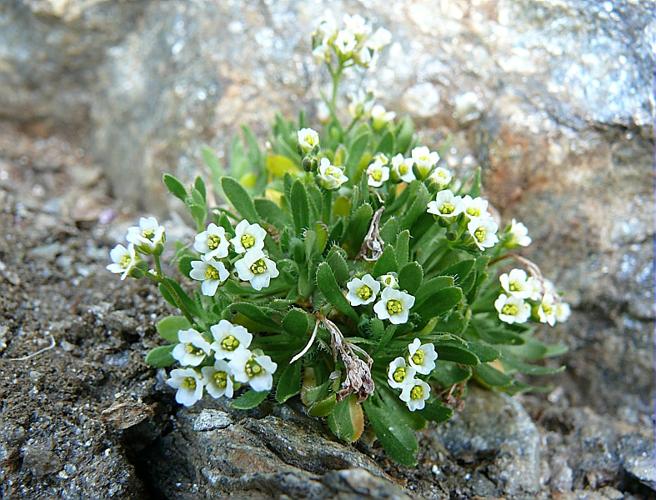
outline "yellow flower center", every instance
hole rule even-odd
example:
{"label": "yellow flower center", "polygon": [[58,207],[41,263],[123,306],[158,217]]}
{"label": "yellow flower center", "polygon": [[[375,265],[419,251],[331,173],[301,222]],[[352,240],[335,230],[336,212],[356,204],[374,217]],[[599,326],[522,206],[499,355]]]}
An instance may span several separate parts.
{"label": "yellow flower center", "polygon": [[267,268],[265,261],[262,259],[258,259],[257,261],[253,263],[250,267],[251,272],[256,275],[262,274],[266,272]]}
{"label": "yellow flower center", "polygon": [[185,344],[185,349],[187,353],[194,355],[200,355],[204,353],[204,351],[190,343],[186,343],[188,344]]}
{"label": "yellow flower center", "polygon": [[479,217],[480,215],[480,209],[475,207],[468,207],[466,211],[468,215],[469,215],[473,217]]}
{"label": "yellow flower center", "polygon": [[146,229],[142,231],[142,236],[145,238],[149,240],[152,240],[155,234],[155,231],[152,229]]}
{"label": "yellow flower center", "polygon": [[208,236],[207,241],[207,246],[210,250],[214,250],[218,247],[221,242],[221,238],[220,236],[215,234],[212,234]]}
{"label": "yellow flower center", "polygon": [[254,246],[256,239],[252,235],[248,234],[243,234],[240,239],[242,246],[246,249],[248,249]]}
{"label": "yellow flower center", "polygon": [[398,367],[393,373],[392,377],[395,382],[400,383],[406,378],[406,371],[405,367]]}
{"label": "yellow flower center", "polygon": [[440,213],[445,214],[450,214],[454,212],[455,210],[455,205],[449,202],[444,202],[440,208]]}
{"label": "yellow flower center", "polygon": [[182,382],[181,385],[183,388],[191,390],[195,390],[196,388],[196,380],[194,377],[188,376],[190,377],[185,377]]}
{"label": "yellow flower center", "polygon": [[368,300],[372,295],[372,291],[370,287],[366,285],[364,285],[357,289],[356,293],[359,298],[363,300]]}
{"label": "yellow flower center", "polygon": [[210,265],[208,265],[205,272],[205,280],[218,280],[219,278],[219,274],[218,270],[214,267]]}
{"label": "yellow flower center", "polygon": [[374,181],[379,182],[383,179],[382,178],[383,175],[381,170],[373,170],[370,175]]}
{"label": "yellow flower center", "polygon": [[132,261],[132,257],[128,254],[124,254],[121,258],[119,262],[120,267],[123,269],[127,269],[130,265]]}
{"label": "yellow flower center", "polygon": [[409,169],[407,164],[404,163],[399,166],[399,173],[402,175],[404,175],[408,173]]}
{"label": "yellow flower center", "polygon": [[417,365],[422,365],[424,362],[425,358],[425,354],[423,350],[422,349],[418,349],[413,355],[412,357],[412,361]]}
{"label": "yellow flower center", "polygon": [[483,242],[485,240],[487,232],[485,228],[483,227],[478,227],[474,232],[474,236],[479,243]]}
{"label": "yellow flower center", "polygon": [[313,146],[316,144],[315,137],[312,135],[308,135],[305,137],[305,141],[308,145]]}
{"label": "yellow flower center", "polygon": [[503,314],[513,316],[517,314],[518,312],[518,307],[514,304],[507,304],[503,306],[502,311]]}
{"label": "yellow flower center", "polygon": [[326,175],[330,177],[338,177],[339,171],[340,170],[335,167],[331,166],[326,168]]}
{"label": "yellow flower center", "polygon": [[251,378],[260,374],[264,371],[260,364],[253,358],[246,362],[245,367],[245,371],[248,377]]}
{"label": "yellow flower center", "polygon": [[512,291],[520,291],[522,288],[518,281],[513,281],[509,283],[509,290]]}
{"label": "yellow flower center", "polygon": [[424,389],[421,385],[417,385],[412,388],[412,389],[410,393],[411,399],[414,400],[418,400],[423,399],[424,395]]}
{"label": "yellow flower center", "polygon": [[544,303],[542,303],[542,308],[545,314],[548,315],[552,314],[553,309],[550,304]]}
{"label": "yellow flower center", "polygon": [[225,350],[229,351],[233,351],[237,349],[239,347],[240,343],[240,342],[237,338],[232,335],[228,335],[228,336],[224,338],[221,342],[221,347]]}
{"label": "yellow flower center", "polygon": [[400,314],[403,310],[403,306],[400,300],[394,299],[392,299],[388,301],[387,300],[386,307],[387,310],[390,315]]}
{"label": "yellow flower center", "polygon": [[213,378],[214,382],[216,386],[222,389],[226,388],[228,379],[228,375],[227,372],[223,371],[218,371],[214,373]]}

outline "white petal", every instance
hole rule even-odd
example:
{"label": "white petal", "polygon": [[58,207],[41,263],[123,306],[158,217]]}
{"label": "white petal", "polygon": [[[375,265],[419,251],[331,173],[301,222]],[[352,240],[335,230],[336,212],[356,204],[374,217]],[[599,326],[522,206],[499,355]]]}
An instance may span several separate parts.
{"label": "white petal", "polygon": [[210,296],[214,296],[217,290],[220,283],[218,280],[206,280],[202,282],[201,288],[203,295]]}

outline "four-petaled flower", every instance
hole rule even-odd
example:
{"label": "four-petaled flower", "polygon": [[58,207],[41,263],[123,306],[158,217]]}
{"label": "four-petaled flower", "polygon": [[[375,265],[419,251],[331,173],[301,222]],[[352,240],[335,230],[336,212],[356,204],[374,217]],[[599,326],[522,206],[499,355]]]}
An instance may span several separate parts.
{"label": "four-petaled flower", "polygon": [[521,246],[525,247],[530,245],[532,241],[528,234],[528,230],[524,224],[513,219],[512,219],[510,227],[508,230],[508,239],[507,243],[508,247],[513,248],[511,247]]}
{"label": "four-petaled flower", "polygon": [[571,313],[571,309],[569,304],[562,301],[558,301],[555,306],[555,316],[557,322],[563,322],[567,321]]}
{"label": "four-petaled flower", "polygon": [[390,387],[403,389],[406,385],[414,383],[416,371],[413,367],[408,365],[403,357],[397,357],[389,364],[388,371],[388,383]]}
{"label": "four-petaled flower", "polygon": [[499,319],[504,322],[510,324],[526,322],[530,316],[531,312],[531,306],[519,297],[512,296],[508,296],[504,294],[500,294],[493,304],[498,312]]}
{"label": "four-petaled flower", "polygon": [[384,285],[384,286],[394,288],[398,288],[399,286],[397,273],[393,272],[388,273],[378,277],[378,281]]}
{"label": "four-petaled flower", "polygon": [[492,247],[498,242],[498,238],[497,234],[498,226],[491,217],[485,217],[483,218],[479,218],[471,219],[467,226],[467,228],[477,247],[481,250]]}
{"label": "four-petaled flower", "polygon": [[239,350],[229,363],[230,368],[236,381],[242,383],[248,383],[254,391],[259,392],[270,390],[272,388],[273,376],[277,368],[277,363],[273,362],[269,356],[247,350]]}
{"label": "four-petaled flower", "polygon": [[224,264],[219,261],[215,261],[211,259],[206,259],[204,255],[200,261],[191,261],[192,270],[189,275],[192,279],[202,282],[201,289],[203,295],[210,296],[214,296],[219,285],[225,281],[229,277],[229,273]]}
{"label": "four-petaled flower", "polygon": [[427,212],[431,214],[439,216],[446,219],[450,219],[459,215],[465,209],[461,197],[455,195],[452,191],[447,189],[438,192],[435,199],[427,204]]}
{"label": "four-petaled flower", "polygon": [[379,130],[381,129],[390,122],[393,121],[396,116],[396,113],[389,111],[387,111],[381,104],[377,104],[372,107],[371,114],[372,124],[375,130]]}
{"label": "four-petaled flower", "polygon": [[138,258],[133,244],[129,244],[127,248],[119,243],[110,252],[110,257],[113,263],[106,266],[106,269],[115,274],[121,274],[121,280],[123,280],[127,277],[138,262]]}
{"label": "four-petaled flower", "polygon": [[210,327],[211,332],[214,340],[210,346],[215,351],[215,358],[220,359],[232,359],[239,350],[247,349],[250,345],[253,337],[251,333],[244,327],[240,325],[235,325],[226,320],[221,320],[219,323]]}
{"label": "four-petaled flower", "polygon": [[421,146],[413,149],[411,155],[418,173],[421,179],[424,179],[428,176],[439,160],[439,154],[436,152],[431,152],[428,147]]}
{"label": "four-petaled flower", "polygon": [[236,252],[241,254],[253,249],[258,250],[262,250],[264,247],[264,243],[266,235],[266,230],[256,223],[251,224],[246,220],[241,220],[235,229],[235,237],[230,240]]}
{"label": "four-petaled flower", "polygon": [[522,269],[513,269],[508,273],[504,273],[499,277],[500,283],[503,289],[507,294],[523,299],[531,298],[534,293],[535,286],[534,283],[534,278],[528,276],[526,272]]}
{"label": "four-petaled flower", "polygon": [[327,158],[322,158],[318,168],[318,179],[320,184],[324,189],[331,190],[336,190],[343,184],[348,181],[348,177],[345,175],[340,167],[332,165]]}
{"label": "four-petaled flower", "polygon": [[233,398],[234,386],[229,365],[225,360],[218,359],[213,366],[206,366],[201,368],[205,388],[212,397],[217,398],[224,396],[228,398]]}
{"label": "four-petaled flower", "polygon": [[463,208],[463,212],[469,219],[490,217],[488,210],[488,201],[480,197],[473,198],[467,195],[462,198]]}
{"label": "four-petaled flower", "polygon": [[556,301],[554,297],[551,293],[545,293],[542,298],[539,304],[537,309],[538,315],[540,322],[549,324],[551,326],[555,325],[556,319]]}
{"label": "four-petaled flower", "polygon": [[237,272],[239,279],[243,281],[248,281],[255,290],[261,290],[268,287],[272,278],[276,278],[279,274],[276,264],[273,260],[269,259],[262,250],[254,249],[246,252],[242,258],[234,263],[234,267]]}
{"label": "four-petaled flower", "polygon": [[173,358],[177,360],[182,366],[199,366],[211,352],[211,347],[199,331],[193,329],[181,330],[178,333],[178,339],[179,343],[175,346],[171,353]]}
{"label": "four-petaled flower", "polygon": [[404,387],[399,397],[402,401],[406,402],[407,406],[410,411],[422,410],[425,406],[425,402],[430,396],[430,386],[425,382],[418,379],[414,379],[413,384],[409,384]]}
{"label": "four-petaled flower", "polygon": [[453,177],[451,172],[447,169],[443,167],[438,167],[429,175],[429,180],[435,184],[439,189],[442,189],[449,185]]}
{"label": "four-petaled flower", "polygon": [[229,248],[229,243],[224,228],[212,223],[210,223],[205,231],[200,233],[195,236],[193,248],[207,259],[220,259],[228,256]]}
{"label": "four-petaled flower", "polygon": [[348,293],[346,297],[350,304],[354,306],[369,304],[375,301],[376,298],[381,286],[379,282],[374,279],[369,273],[360,278],[354,278],[347,283]]}
{"label": "four-petaled flower", "polygon": [[422,344],[419,338],[415,338],[413,342],[407,346],[409,351],[408,360],[409,365],[419,373],[427,376],[435,367],[435,361],[438,355],[432,343]]}
{"label": "four-petaled flower", "polygon": [[409,183],[416,179],[413,171],[413,167],[414,161],[412,158],[406,158],[401,154],[396,154],[392,159],[392,172],[396,178],[405,182]]}
{"label": "four-petaled flower", "polygon": [[310,128],[304,128],[297,131],[297,139],[300,147],[303,152],[307,153],[313,150],[317,146],[319,146],[319,137],[318,133],[314,130]]}
{"label": "four-petaled flower", "polygon": [[159,225],[156,217],[141,217],[139,221],[139,226],[135,226],[128,228],[126,239],[128,242],[134,244],[136,248],[146,253],[149,253],[157,250],[158,245],[163,245],[165,238],[165,230],[163,226]]}
{"label": "four-petaled flower", "polygon": [[389,168],[383,165],[380,161],[377,160],[370,164],[366,171],[368,178],[368,185],[372,187],[381,187],[389,178]]}
{"label": "four-petaled flower", "polygon": [[374,311],[377,315],[379,319],[383,320],[387,319],[393,324],[402,324],[407,322],[410,310],[415,302],[415,297],[403,291],[395,289],[390,287],[386,287],[381,294],[380,300],[374,306]]}
{"label": "four-petaled flower", "polygon": [[192,368],[173,369],[170,374],[170,378],[166,380],[167,385],[177,390],[176,395],[176,401],[181,404],[187,407],[191,406],[202,398],[205,382],[201,374]]}

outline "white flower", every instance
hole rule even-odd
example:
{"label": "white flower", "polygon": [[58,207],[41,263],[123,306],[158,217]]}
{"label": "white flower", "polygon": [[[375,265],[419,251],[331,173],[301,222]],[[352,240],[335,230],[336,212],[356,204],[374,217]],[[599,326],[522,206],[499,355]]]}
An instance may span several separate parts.
{"label": "white flower", "polygon": [[462,198],[464,210],[463,211],[468,218],[471,219],[477,218],[490,217],[488,211],[488,201],[480,197],[473,198],[467,195]]}
{"label": "white flower", "polygon": [[114,247],[110,252],[110,257],[113,263],[106,266],[106,269],[115,274],[121,274],[121,280],[125,279],[136,265],[138,261],[135,248],[133,244],[129,244],[127,248],[120,244]]}
{"label": "white flower", "polygon": [[331,58],[331,53],[330,48],[328,44],[324,42],[319,44],[313,49],[312,53],[315,59],[319,62],[329,62]]}
{"label": "white flower", "polygon": [[428,203],[427,206],[427,212],[447,219],[458,216],[463,211],[464,207],[461,196],[455,196],[451,190],[442,190],[437,193],[435,200]]}
{"label": "white flower", "polygon": [[492,247],[499,241],[496,233],[499,228],[492,218],[486,217],[482,218],[471,219],[467,227],[469,232],[473,238],[475,243],[480,250]]}
{"label": "white flower", "polygon": [[425,382],[416,378],[413,384],[406,385],[403,389],[400,395],[400,399],[406,403],[410,411],[422,410],[425,406],[425,402],[430,396],[430,386]]}
{"label": "white flower", "polygon": [[372,107],[371,116],[373,124],[374,129],[378,130],[384,127],[388,123],[392,121],[396,117],[396,113],[390,111],[386,111],[382,105],[378,104]]}
{"label": "white flower", "polygon": [[571,309],[569,304],[560,300],[555,306],[555,317],[557,322],[563,322],[567,321],[571,313]]}
{"label": "white flower", "polygon": [[443,167],[438,167],[429,175],[429,180],[435,184],[440,188],[443,188],[449,185],[453,177],[452,173],[447,169]]}
{"label": "white flower", "polygon": [[528,230],[524,224],[513,219],[512,220],[509,232],[510,237],[507,243],[509,247],[520,246],[526,247],[531,244],[532,240],[528,234]]}
{"label": "white flower", "polygon": [[203,394],[204,381],[201,374],[192,368],[176,369],[171,371],[170,378],[166,380],[167,385],[177,390],[176,395],[176,401],[184,406],[189,407],[201,399]]}
{"label": "white flower", "polygon": [[329,13],[320,20],[314,33],[314,34],[320,38],[325,42],[334,37],[337,31],[337,28],[335,20]]}
{"label": "white flower", "polygon": [[391,43],[392,37],[391,33],[387,29],[380,27],[368,38],[366,42],[366,46],[374,51],[378,52]]}
{"label": "white flower", "polygon": [[398,288],[399,286],[397,274],[398,273],[392,272],[387,274],[379,276],[377,280],[385,286],[393,288]]}
{"label": "white flower", "polygon": [[229,365],[225,360],[216,360],[214,366],[208,366],[201,368],[206,390],[212,397],[217,398],[224,396],[232,399],[234,391],[234,386]]}
{"label": "white flower", "polygon": [[245,281],[249,281],[252,287],[258,291],[269,286],[271,279],[279,276],[279,272],[275,263],[265,255],[263,251],[255,249],[247,251],[244,255],[243,258],[235,262],[234,267],[238,274],[240,280]]}
{"label": "white flower", "polygon": [[392,159],[392,171],[396,178],[408,183],[416,179],[412,168],[415,161],[411,158],[406,158],[401,154],[396,154]]}
{"label": "white flower", "polygon": [[500,294],[498,298],[495,300],[494,305],[499,314],[499,319],[504,322],[511,324],[516,323],[523,323],[527,321],[531,313],[531,306],[521,298]]}
{"label": "white flower", "polygon": [[428,147],[423,146],[417,147],[412,150],[411,155],[415,163],[416,168],[422,179],[427,177],[440,158],[438,152],[431,152]]}
{"label": "white flower", "polygon": [[357,40],[354,34],[347,30],[339,30],[333,44],[337,52],[343,56],[347,57],[351,56],[353,52],[357,45]]}
{"label": "white flower", "polygon": [[230,240],[236,252],[240,254],[252,249],[261,250],[264,248],[264,243],[266,235],[267,235],[266,230],[256,223],[251,224],[246,220],[241,220],[235,229],[235,237]]}
{"label": "white flower", "polygon": [[415,303],[415,297],[405,292],[387,286],[382,292],[380,300],[374,305],[374,309],[379,319],[383,320],[387,319],[393,324],[399,324],[406,323],[408,319],[409,311]]}
{"label": "white flower", "polygon": [[272,388],[273,376],[277,368],[277,364],[271,360],[269,356],[252,352],[248,350],[239,350],[229,363],[230,368],[236,381],[243,383],[248,383],[254,391],[259,392],[270,390]]}
{"label": "white flower", "polygon": [[370,116],[371,110],[374,104],[374,92],[371,90],[364,91],[360,89],[355,93],[349,95],[350,101],[348,105],[348,113],[354,118],[358,118],[363,117],[367,118]]}
{"label": "white flower", "polygon": [[360,278],[355,278],[349,281],[347,284],[348,293],[346,297],[349,302],[352,306],[356,306],[368,304],[374,302],[376,298],[381,286],[369,273]]}
{"label": "white flower", "polygon": [[128,242],[133,244],[138,248],[147,251],[151,251],[155,250],[157,246],[163,244],[165,237],[165,231],[164,227],[159,225],[156,218],[152,217],[141,217],[139,221],[139,226],[129,227],[126,238]]}
{"label": "white flower", "polygon": [[408,359],[409,364],[420,374],[427,375],[435,368],[435,360],[439,357],[432,343],[422,344],[419,338],[415,338],[413,342],[408,345],[409,354]]}
{"label": "white flower", "polygon": [[534,284],[523,269],[513,269],[508,273],[504,273],[499,277],[500,283],[503,289],[507,294],[523,299],[531,298],[534,293]]}
{"label": "white flower", "polygon": [[326,158],[322,158],[320,163],[318,176],[319,182],[324,189],[331,190],[337,189],[343,184],[348,181],[348,177],[344,175],[342,169],[336,166],[331,165],[329,160]]}
{"label": "white flower", "polygon": [[216,359],[232,359],[237,351],[242,349],[246,349],[250,346],[253,336],[246,328],[240,325],[235,325],[226,320],[221,320],[218,324],[211,326],[210,330],[214,339],[210,347],[214,350]]}
{"label": "white flower", "polygon": [[345,14],[343,17],[343,22],[346,31],[350,32],[354,37],[360,38],[364,37],[370,34],[372,29],[371,25],[367,23],[363,17],[359,15],[353,15]]}
{"label": "white flower", "polygon": [[385,166],[389,164],[389,159],[384,153],[380,152],[375,154],[373,158],[374,162],[378,162]]}
{"label": "white flower", "polygon": [[310,128],[302,128],[297,133],[297,137],[299,145],[304,153],[310,152],[314,147],[319,145],[319,137],[318,133],[314,130]]}
{"label": "white flower", "polygon": [[197,366],[201,364],[206,357],[211,354],[211,346],[204,338],[201,333],[192,328],[178,331],[178,339],[179,343],[175,346],[172,352],[172,357],[178,361],[183,366]]}
{"label": "white flower", "polygon": [[229,273],[225,266],[222,262],[207,259],[204,255],[200,261],[191,261],[192,270],[189,275],[192,279],[202,282],[201,289],[203,295],[210,296],[214,296],[219,285],[225,281],[229,277]]}
{"label": "white flower", "polygon": [[528,284],[532,294],[528,297],[532,300],[539,300],[542,296],[544,292],[545,288],[540,280],[533,277],[528,277]]}
{"label": "white flower", "polygon": [[552,326],[556,323],[556,303],[555,299],[553,295],[549,293],[545,293],[542,298],[537,310],[539,319],[541,323],[546,323]]}
{"label": "white flower", "polygon": [[207,259],[219,259],[228,256],[229,248],[229,243],[225,233],[225,229],[213,223],[209,223],[206,230],[196,235],[195,238],[193,248],[198,252],[204,255]]}
{"label": "white flower", "polygon": [[366,172],[368,177],[368,185],[372,187],[381,187],[389,178],[389,168],[383,165],[380,161],[376,160],[368,167]]}
{"label": "white flower", "polygon": [[402,357],[397,357],[389,364],[388,371],[388,383],[391,388],[403,388],[409,384],[413,385],[415,381],[414,378],[417,371],[412,367],[407,365],[406,360]]}

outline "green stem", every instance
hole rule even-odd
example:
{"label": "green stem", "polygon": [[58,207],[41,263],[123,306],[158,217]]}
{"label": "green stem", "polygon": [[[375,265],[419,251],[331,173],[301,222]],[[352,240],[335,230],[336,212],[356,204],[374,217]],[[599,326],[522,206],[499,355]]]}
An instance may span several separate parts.
{"label": "green stem", "polygon": [[324,190],[323,195],[322,218],[323,222],[328,225],[330,224],[331,215],[332,199],[332,191],[328,190]]}

